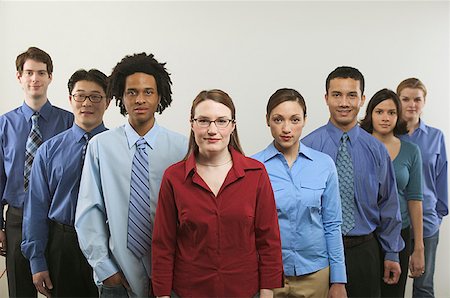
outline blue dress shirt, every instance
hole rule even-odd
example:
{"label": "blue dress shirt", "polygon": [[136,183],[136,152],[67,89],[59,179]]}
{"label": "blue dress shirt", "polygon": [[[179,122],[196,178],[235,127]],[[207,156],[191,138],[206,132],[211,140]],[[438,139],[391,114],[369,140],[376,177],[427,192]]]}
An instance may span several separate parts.
{"label": "blue dress shirt", "polygon": [[[127,235],[131,172],[132,162],[136,148],[135,143],[140,137],[128,123],[126,125],[105,132],[94,137],[89,143],[82,174],[78,202],[76,210],[75,223],[80,247],[94,271],[94,278],[98,284],[119,271],[123,273],[131,288],[129,295],[133,297],[146,297],[149,292],[149,279],[151,275],[151,252],[149,251],[142,259],[138,259],[127,247]],[[183,159],[187,151],[188,146],[186,137],[159,126],[155,123],[153,127],[144,137],[147,142],[147,152],[149,157],[151,222],[153,223],[162,176],[167,167]]]}
{"label": "blue dress shirt", "polygon": [[268,173],[274,191],[281,234],[284,273],[288,276],[296,276],[308,274],[330,266],[330,283],[347,283],[341,231],[341,204],[338,186],[338,178],[334,162],[328,155],[312,149],[301,143],[298,156],[290,168],[282,153],[278,151],[272,143],[264,150],[256,154],[252,157],[264,163]]}
{"label": "blue dress shirt", "polygon": [[[356,205],[355,216],[355,227],[349,232],[348,236],[366,235],[375,232],[385,254],[385,259],[398,262],[398,253],[404,248],[404,243],[401,237],[401,219],[397,194],[396,182],[393,167],[388,153],[384,145],[357,125],[348,132],[349,139],[348,149],[353,161],[355,189],[355,201]],[[342,132],[329,121],[326,125],[316,129],[301,141],[312,148],[328,154],[335,162]]]}
{"label": "blue dress shirt", "polygon": [[424,238],[430,237],[438,232],[443,216],[448,215],[448,170],[447,172],[448,163],[445,146],[444,135],[439,129],[428,126],[420,119],[419,127],[410,135],[406,135],[400,136],[400,138],[414,143],[418,145],[421,151],[423,170],[423,234]]}
{"label": "blue dress shirt", "polygon": [[[82,161],[82,150],[85,143],[84,135],[85,131],[75,124],[71,128],[63,132],[43,143],[39,148],[34,159],[30,179],[30,187],[29,194],[24,203],[23,238],[21,247],[24,255],[30,262],[32,274],[48,270],[45,254],[49,233],[49,221],[53,221],[70,226],[74,225],[76,207],[80,182]],[[103,123],[89,133],[93,136],[106,130]]]}
{"label": "blue dress shirt", "polygon": [[[24,176],[25,150],[26,142],[32,126],[31,117],[35,112],[24,102],[21,106],[1,116],[0,117],[0,187],[1,203],[0,222],[3,222],[3,207],[7,204],[13,207],[19,208],[23,208],[24,199],[29,194],[24,191]],[[41,115],[38,120],[40,131],[44,141],[71,127],[74,119],[73,114],[60,108],[52,106],[48,100],[42,107],[39,112]]]}

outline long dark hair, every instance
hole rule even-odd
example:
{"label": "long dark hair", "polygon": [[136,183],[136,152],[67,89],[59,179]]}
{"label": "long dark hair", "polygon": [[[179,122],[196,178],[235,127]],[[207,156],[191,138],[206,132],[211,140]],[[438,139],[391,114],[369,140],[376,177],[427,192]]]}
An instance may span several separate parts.
{"label": "long dark hair", "polygon": [[397,112],[397,122],[394,129],[394,135],[398,136],[399,135],[406,134],[408,131],[406,127],[406,122],[401,118],[402,113],[402,109],[401,104],[399,98],[397,94],[391,90],[385,88],[376,92],[370,100],[367,107],[365,116],[360,122],[360,126],[365,130],[371,134],[373,133],[373,129],[372,116],[373,111],[377,105],[386,100],[392,100],[396,106]]}

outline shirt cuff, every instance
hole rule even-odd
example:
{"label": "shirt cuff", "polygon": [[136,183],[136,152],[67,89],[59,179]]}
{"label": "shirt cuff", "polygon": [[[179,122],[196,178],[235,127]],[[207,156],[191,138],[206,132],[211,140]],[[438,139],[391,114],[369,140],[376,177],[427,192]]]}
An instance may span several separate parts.
{"label": "shirt cuff", "polygon": [[330,265],[330,283],[347,283],[346,269],[345,264],[334,264]]}
{"label": "shirt cuff", "polygon": [[399,255],[398,253],[390,252],[386,252],[385,257],[384,259],[386,260],[393,261],[399,263]]}
{"label": "shirt cuff", "polygon": [[118,272],[119,272],[119,270],[115,263],[110,259],[105,259],[107,260],[100,261],[97,263],[94,269],[99,281],[103,281],[114,274]]}
{"label": "shirt cuff", "polygon": [[30,262],[31,273],[34,274],[35,274],[39,272],[48,271],[48,268],[47,263],[45,257],[36,257],[30,260]]}

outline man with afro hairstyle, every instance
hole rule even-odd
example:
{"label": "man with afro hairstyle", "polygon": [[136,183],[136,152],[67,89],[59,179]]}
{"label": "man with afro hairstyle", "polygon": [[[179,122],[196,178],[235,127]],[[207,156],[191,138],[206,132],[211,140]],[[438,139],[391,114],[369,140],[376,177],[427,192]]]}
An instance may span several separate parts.
{"label": "man with afro hairstyle", "polygon": [[[81,180],[75,221],[75,225],[81,249],[93,268],[96,282],[101,286],[100,293],[101,297],[144,297],[151,296],[151,251],[150,246],[153,222],[162,175],[167,167],[183,158],[187,150],[187,138],[177,133],[167,130],[156,123],[154,115],[157,111],[160,115],[171,103],[171,80],[164,63],[159,63],[152,54],[142,53],[124,57],[115,67],[108,81],[107,98],[115,99],[122,115],[128,115],[127,124],[95,136],[90,142],[87,151]],[[136,169],[135,159],[139,160],[140,168]]]}

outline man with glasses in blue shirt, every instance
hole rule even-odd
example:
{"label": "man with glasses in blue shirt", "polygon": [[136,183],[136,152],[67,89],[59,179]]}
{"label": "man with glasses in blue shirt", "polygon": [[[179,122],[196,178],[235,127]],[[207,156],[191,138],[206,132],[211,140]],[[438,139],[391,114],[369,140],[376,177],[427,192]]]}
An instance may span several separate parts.
{"label": "man with glasses in blue shirt", "polygon": [[33,279],[36,289],[45,296],[68,297],[98,297],[98,290],[93,278],[92,270],[80,249],[74,225],[77,200],[82,168],[87,147],[90,138],[106,130],[103,121],[103,115],[109,105],[110,100],[106,98],[107,76],[98,70],[77,70],[68,81],[69,101],[75,116],[75,121],[72,128],[61,133],[44,143],[37,151],[32,168],[30,182],[30,195],[25,199],[24,208],[24,213],[22,251],[30,262]]}
{"label": "man with glasses in blue shirt", "polygon": [[75,220],[75,225],[81,248],[93,269],[97,283],[101,285],[100,297],[148,297],[151,293],[151,245],[152,229],[162,175],[167,167],[183,158],[187,150],[187,138],[158,125],[153,114],[157,112],[161,114],[172,102],[170,77],[165,67],[165,63],[159,63],[152,54],[142,53],[124,57],[115,67],[109,79],[107,93],[108,98],[115,98],[123,116],[128,115],[127,124],[101,134],[92,139],[88,148],[81,181]]}
{"label": "man with glasses in blue shirt", "polygon": [[364,91],[364,77],[358,70],[352,67],[341,66],[331,72],[327,78],[325,99],[330,113],[330,119],[328,123],[312,132],[302,140],[304,144],[331,156],[335,162],[339,178],[343,222],[342,228],[347,275],[346,289],[349,297],[377,297],[381,296],[380,279],[389,284],[397,284],[400,274],[400,269],[398,253],[403,249],[404,243],[400,235],[402,225],[401,221],[394,170],[388,153],[384,145],[357,125],[358,113],[365,100]]}
{"label": "man with glasses in blue shirt", "polygon": [[[19,107],[5,114],[0,117],[0,186],[1,204],[0,221],[2,228],[0,235],[1,254],[6,256],[6,264],[9,294],[12,297],[36,297],[37,293],[32,281],[29,263],[21,253],[20,246],[22,239],[23,203],[29,192],[29,177],[34,156],[37,149],[43,142],[72,126],[73,120],[73,114],[69,112],[52,105],[47,98],[47,89],[52,80],[53,65],[51,57],[41,49],[31,46],[27,51],[19,55],[16,60],[17,78],[24,92],[24,103]],[[7,204],[8,208],[6,214],[6,225],[3,225],[3,208]]]}

